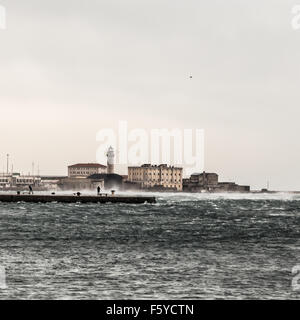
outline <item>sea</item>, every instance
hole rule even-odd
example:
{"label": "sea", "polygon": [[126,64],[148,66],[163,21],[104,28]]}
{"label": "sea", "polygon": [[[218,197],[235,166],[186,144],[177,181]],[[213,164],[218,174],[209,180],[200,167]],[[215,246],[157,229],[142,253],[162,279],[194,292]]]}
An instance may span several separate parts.
{"label": "sea", "polygon": [[211,194],[155,193],[158,203],[137,205],[127,204],[60,204],[0,203],[0,299],[67,300],[145,299],[296,299],[300,298],[300,281],[298,282],[300,271],[300,195],[284,193],[272,194]]}

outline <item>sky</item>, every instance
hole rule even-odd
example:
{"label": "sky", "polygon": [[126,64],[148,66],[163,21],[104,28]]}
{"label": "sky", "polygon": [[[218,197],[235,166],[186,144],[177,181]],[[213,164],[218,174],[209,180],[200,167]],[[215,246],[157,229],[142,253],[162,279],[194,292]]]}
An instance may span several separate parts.
{"label": "sky", "polygon": [[97,132],[104,128],[117,128],[119,120],[127,121],[130,129],[143,128],[149,130],[158,128],[205,129],[205,171],[219,173],[221,181],[235,181],[240,184],[250,185],[254,189],[264,188],[269,180],[271,190],[300,190],[299,88],[300,72],[300,31],[291,27],[291,10],[298,1],[280,0],[185,0],[51,0],[38,1],[0,0],[0,4],[6,8],[6,30],[0,30],[0,172],[6,169],[6,153],[10,155],[15,171],[29,173],[33,160],[43,175],[65,175],[69,164],[80,162],[95,162],[99,144],[96,140]]}

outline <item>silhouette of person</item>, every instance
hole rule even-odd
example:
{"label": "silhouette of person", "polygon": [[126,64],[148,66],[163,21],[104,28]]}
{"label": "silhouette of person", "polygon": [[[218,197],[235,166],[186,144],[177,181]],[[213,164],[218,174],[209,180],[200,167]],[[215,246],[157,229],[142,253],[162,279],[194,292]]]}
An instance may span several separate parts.
{"label": "silhouette of person", "polygon": [[29,185],[29,194],[33,194],[33,190],[31,185]]}
{"label": "silhouette of person", "polygon": [[97,194],[100,195],[101,189],[99,185],[97,188]]}

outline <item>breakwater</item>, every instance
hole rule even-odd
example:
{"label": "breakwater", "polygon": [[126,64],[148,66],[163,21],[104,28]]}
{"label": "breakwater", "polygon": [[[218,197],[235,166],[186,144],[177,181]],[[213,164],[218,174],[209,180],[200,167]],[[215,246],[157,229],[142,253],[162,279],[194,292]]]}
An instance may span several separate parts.
{"label": "breakwater", "polygon": [[152,203],[156,203],[156,197],[132,196],[93,196],[61,195],[20,195],[2,194],[0,197],[0,202],[19,202],[42,203],[58,202],[61,203],[120,203],[135,204]]}

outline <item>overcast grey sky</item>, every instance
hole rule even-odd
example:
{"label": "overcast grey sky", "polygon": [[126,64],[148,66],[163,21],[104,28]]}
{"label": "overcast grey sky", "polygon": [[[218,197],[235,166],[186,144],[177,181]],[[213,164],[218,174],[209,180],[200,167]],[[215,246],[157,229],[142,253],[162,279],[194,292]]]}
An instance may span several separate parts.
{"label": "overcast grey sky", "polygon": [[221,180],[232,180],[258,188],[264,188],[268,179],[274,189],[300,189],[300,153],[299,128],[300,32],[291,28],[291,9],[298,1],[280,0],[184,0],[26,0],[0,0],[7,11],[7,30],[0,30],[0,172],[5,164],[5,153],[12,154],[15,171],[29,172],[33,160],[40,165],[42,174],[66,174],[66,165],[76,162],[95,161],[97,148],[96,133],[103,127],[116,127],[119,120],[128,120],[131,128],[204,128],[206,135],[206,147],[205,151],[206,171],[219,172]]}

